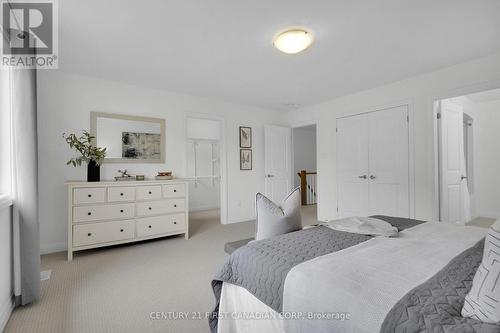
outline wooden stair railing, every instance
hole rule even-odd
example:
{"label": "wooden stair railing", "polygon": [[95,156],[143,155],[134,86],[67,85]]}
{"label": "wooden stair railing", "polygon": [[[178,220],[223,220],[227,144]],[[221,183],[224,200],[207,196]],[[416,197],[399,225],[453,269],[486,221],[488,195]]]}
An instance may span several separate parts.
{"label": "wooden stair railing", "polygon": [[307,175],[317,175],[317,172],[307,172],[306,170],[302,170],[298,173],[297,173],[300,178],[301,196],[301,201],[302,205],[307,205],[307,194],[308,188],[307,179]]}

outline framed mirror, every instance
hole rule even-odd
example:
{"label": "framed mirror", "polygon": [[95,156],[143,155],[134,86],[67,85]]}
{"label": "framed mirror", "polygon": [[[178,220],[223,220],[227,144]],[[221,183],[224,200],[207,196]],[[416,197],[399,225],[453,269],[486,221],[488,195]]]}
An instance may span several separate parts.
{"label": "framed mirror", "polygon": [[104,163],[165,163],[165,119],[96,112],[91,112],[91,135],[94,136],[94,143],[96,146],[106,148],[106,156]]}

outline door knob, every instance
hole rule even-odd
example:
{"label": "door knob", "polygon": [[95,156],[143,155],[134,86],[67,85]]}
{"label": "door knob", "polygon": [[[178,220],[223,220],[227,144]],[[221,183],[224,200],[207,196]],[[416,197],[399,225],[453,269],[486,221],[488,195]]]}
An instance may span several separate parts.
{"label": "door knob", "polygon": [[468,177],[467,176],[463,176],[462,174],[461,179],[461,180],[468,179]]}
{"label": "door knob", "polygon": [[367,175],[361,175],[363,176],[358,176],[358,178],[363,179],[367,179]]}
{"label": "door knob", "polygon": [[271,178],[275,176],[271,174],[267,174],[266,176],[267,178]]}
{"label": "door knob", "polygon": [[370,179],[372,180],[377,178],[373,175],[370,175]]}

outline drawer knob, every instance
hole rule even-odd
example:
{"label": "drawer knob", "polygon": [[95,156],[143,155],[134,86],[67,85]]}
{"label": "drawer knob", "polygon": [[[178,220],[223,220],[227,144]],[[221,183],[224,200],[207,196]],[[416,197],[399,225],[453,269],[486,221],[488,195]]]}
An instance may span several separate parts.
{"label": "drawer knob", "polygon": [[152,194],[151,190],[150,192],[149,190],[148,194]]}
{"label": "drawer knob", "polygon": [[123,196],[124,194],[125,193],[120,193],[120,196]]}
{"label": "drawer knob", "polygon": [[88,232],[88,236],[91,236],[93,234],[89,233]]}
{"label": "drawer knob", "polygon": [[174,203],[174,207],[177,207],[176,203],[175,205]]}
{"label": "drawer knob", "polygon": [[152,207],[148,207],[149,210],[152,210]]}
{"label": "drawer knob", "polygon": [[122,213],[125,211],[122,209],[119,211]]}
{"label": "drawer knob", "polygon": [[124,232],[124,229],[120,229],[120,232]]}
{"label": "drawer knob", "polygon": [[174,188],[174,192],[177,192],[176,188],[175,190]]}
{"label": "drawer knob", "polygon": [[177,224],[176,220],[175,222],[174,220],[173,224]]}
{"label": "drawer knob", "polygon": [[148,228],[152,228],[152,226],[150,225],[148,225]]}
{"label": "drawer knob", "polygon": [[91,212],[86,213],[90,216],[91,214]]}
{"label": "drawer knob", "polygon": [[88,197],[91,198],[93,196],[90,194],[88,194]]}

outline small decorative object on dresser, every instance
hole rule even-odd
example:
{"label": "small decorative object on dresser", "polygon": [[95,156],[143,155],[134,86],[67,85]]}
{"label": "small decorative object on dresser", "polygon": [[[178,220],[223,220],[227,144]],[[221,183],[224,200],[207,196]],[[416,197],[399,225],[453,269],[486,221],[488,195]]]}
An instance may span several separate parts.
{"label": "small decorative object on dresser", "polygon": [[66,165],[81,166],[82,162],[87,162],[87,182],[93,182],[100,181],[100,167],[106,155],[106,148],[95,147],[92,142],[94,138],[91,134],[84,130],[83,133],[79,138],[74,134],[67,135],[63,132],[63,137],[70,147],[78,152],[80,156],[70,159]]}
{"label": "small decorative object on dresser", "polygon": [[189,235],[188,210],[188,189],[187,182],[180,179],[168,181],[131,181],[90,183],[86,182],[67,182],[68,194],[68,261],[72,260],[73,252],[83,250],[168,236],[182,234],[188,239]]}
{"label": "small decorative object on dresser", "polygon": [[156,176],[155,177],[156,180],[169,180],[173,179],[172,172],[170,171],[166,172],[158,172],[158,175]]}

